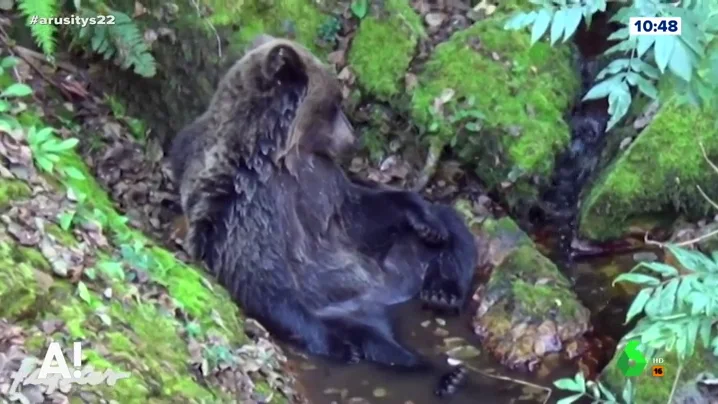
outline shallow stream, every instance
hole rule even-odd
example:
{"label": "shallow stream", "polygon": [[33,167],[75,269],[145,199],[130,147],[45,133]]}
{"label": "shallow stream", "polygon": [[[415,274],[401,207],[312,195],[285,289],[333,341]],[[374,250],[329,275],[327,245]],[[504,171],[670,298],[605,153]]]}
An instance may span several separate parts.
{"label": "shallow stream", "polygon": [[[401,339],[431,359],[438,369],[426,374],[405,374],[395,370],[382,368],[370,364],[346,365],[334,363],[293,353],[288,349],[290,360],[297,370],[304,393],[312,404],[359,404],[363,403],[430,404],[450,403],[455,404],[554,403],[565,395],[554,390],[546,402],[549,390],[538,386],[551,387],[554,379],[574,375],[577,369],[577,360],[569,361],[564,359],[552,358],[546,361],[547,366],[531,374],[508,371],[483,350],[478,339],[471,329],[471,318],[475,310],[471,303],[460,317],[438,317],[427,311],[422,310],[418,302],[413,301],[397,307],[396,313],[398,332]],[[642,259],[654,253],[643,252],[596,258],[573,264],[564,272],[576,281],[574,289],[586,306],[593,312],[594,334],[619,338],[624,332],[625,310],[631,299],[625,292],[611,287],[611,281],[616,274],[630,269],[636,264],[636,259]],[[464,385],[452,396],[443,398],[435,397],[433,393],[440,375],[451,369],[441,348],[457,337],[465,340],[459,344],[473,346],[479,350],[479,355],[464,361],[470,369]],[[603,352],[609,359],[614,352]],[[497,375],[502,378],[490,377],[485,374]],[[522,385],[518,379],[529,383]]]}

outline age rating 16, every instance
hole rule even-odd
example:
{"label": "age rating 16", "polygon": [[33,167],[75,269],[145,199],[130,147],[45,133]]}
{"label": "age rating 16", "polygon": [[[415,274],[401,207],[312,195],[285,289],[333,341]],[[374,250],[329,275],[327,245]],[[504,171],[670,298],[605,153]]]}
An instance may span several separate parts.
{"label": "age rating 16", "polygon": [[630,36],[648,35],[666,36],[669,35],[681,35],[681,17],[631,17],[629,20],[629,32]]}

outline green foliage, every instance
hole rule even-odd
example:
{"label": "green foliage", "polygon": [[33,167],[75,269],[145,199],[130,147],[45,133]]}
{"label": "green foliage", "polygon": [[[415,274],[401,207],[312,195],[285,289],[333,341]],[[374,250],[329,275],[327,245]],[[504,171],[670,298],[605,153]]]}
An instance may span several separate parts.
{"label": "green foliage", "polygon": [[[155,60],[144,40],[143,35],[139,28],[127,14],[111,9],[100,2],[91,2],[91,8],[83,7],[80,0],[75,0],[72,12],[76,17],[98,19],[101,14],[105,20],[105,24],[86,24],[80,28],[70,27],[69,32],[73,37],[73,42],[85,45],[93,52],[101,56],[106,60],[111,60],[123,69],[128,69],[132,67],[135,73],[144,77],[153,77],[156,72]],[[22,13],[27,19],[27,23],[36,42],[48,58],[53,58],[56,47],[56,24],[47,24],[32,23],[33,17],[48,18],[63,18],[65,10],[60,9],[56,0],[20,0],[19,7]]]}
{"label": "green foliage", "polygon": [[[440,105],[443,111],[438,111],[436,107],[439,103],[430,107],[429,111],[432,118],[430,123],[427,128],[427,132],[442,137],[440,141],[448,143],[452,147],[456,147],[459,131],[442,134],[439,130],[443,121],[445,121],[460,128],[473,133],[477,133],[481,131],[486,116],[476,105],[476,96],[470,96],[463,99],[457,99],[453,98],[453,91],[445,91],[438,100],[446,103]],[[459,152],[462,157],[467,158],[462,151]],[[448,138],[444,139],[448,134]]]}
{"label": "green foliage", "polygon": [[363,19],[367,15],[369,6],[369,0],[352,0],[350,7],[353,14],[359,19]]}
{"label": "green foliage", "polygon": [[621,394],[621,402],[604,384],[599,381],[586,380],[583,374],[580,372],[573,378],[565,378],[554,381],[554,384],[557,389],[575,393],[568,397],[558,400],[557,404],[570,404],[575,402],[584,397],[592,399],[592,403],[604,403],[609,404],[618,403],[633,404],[633,386],[629,378]]}
{"label": "green foliage", "polygon": [[[155,61],[138,27],[127,14],[114,10],[108,10],[110,15],[114,17],[114,24],[105,24],[87,25],[79,29],[78,40],[83,43],[88,44],[91,50],[101,56],[106,60],[112,59],[114,63],[124,69],[133,68],[134,73],[144,77],[153,77],[156,73]],[[83,8],[79,11],[81,16],[88,18],[96,16],[96,12],[89,9]]]}
{"label": "green foliage", "polygon": [[[623,26],[608,38],[619,42],[604,53],[608,55],[619,55],[598,74],[599,82],[585,95],[584,100],[608,98],[610,118],[607,129],[614,127],[627,113],[632,101],[631,88],[637,89],[639,93],[653,99],[658,99],[657,81],[668,76],[687,101],[699,106],[712,103],[718,90],[718,43],[715,39],[718,32],[718,3],[699,0],[694,0],[670,3],[657,0],[631,0],[610,19]],[[572,0],[566,1],[541,0],[532,2],[539,5],[536,11],[517,13],[505,23],[505,28],[515,30],[531,26],[532,43],[537,43],[548,31],[552,46],[560,39],[565,42],[572,36],[583,19],[589,25],[593,14],[606,10],[607,0]],[[682,32],[680,36],[629,36],[629,21],[630,17],[682,17]]]}
{"label": "green foliage", "polygon": [[53,24],[31,24],[33,16],[48,18],[58,16],[58,4],[56,0],[19,0],[18,7],[27,20],[27,24],[29,27],[32,35],[35,40],[46,56],[53,56],[56,45],[55,32],[56,34],[56,26]]}
{"label": "green foliage", "polygon": [[341,23],[340,19],[335,16],[330,16],[320,25],[318,35],[319,39],[324,42],[328,44],[335,44],[337,40],[337,36],[341,28]]}
{"label": "green foliage", "polygon": [[[716,327],[718,320],[718,252],[713,252],[710,257],[702,253],[667,244],[666,248],[680,265],[680,269],[664,263],[656,262],[642,262],[627,273],[619,275],[613,282],[627,282],[644,286],[634,299],[626,315],[626,323],[642,315],[635,328],[624,337],[623,341],[640,340],[639,348],[647,358],[655,357],[658,352],[675,352],[680,363],[684,363],[695,352],[698,341],[707,349],[712,349],[714,355],[718,357],[718,333]],[[619,403],[609,390],[599,383],[584,382],[583,377],[577,375],[576,379],[561,379],[555,382],[556,388],[578,393],[558,403],[571,403],[588,394],[587,387],[591,389],[590,396],[595,402],[610,403]],[[624,403],[632,403],[632,386],[629,378],[625,384],[622,396]]]}

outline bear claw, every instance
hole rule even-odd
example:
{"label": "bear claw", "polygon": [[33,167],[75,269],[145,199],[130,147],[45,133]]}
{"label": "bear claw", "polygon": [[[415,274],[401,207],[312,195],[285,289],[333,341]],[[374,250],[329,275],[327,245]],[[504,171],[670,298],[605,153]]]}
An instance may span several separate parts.
{"label": "bear claw", "polygon": [[436,223],[431,223],[434,221],[421,220],[414,215],[409,215],[409,224],[419,237],[425,242],[432,245],[440,245],[444,243],[448,240],[449,236],[447,229],[437,221]]}

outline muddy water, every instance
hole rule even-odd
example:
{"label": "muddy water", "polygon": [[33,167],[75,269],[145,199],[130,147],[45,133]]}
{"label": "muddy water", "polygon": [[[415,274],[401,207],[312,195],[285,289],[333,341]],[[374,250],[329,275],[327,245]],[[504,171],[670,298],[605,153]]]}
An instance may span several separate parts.
{"label": "muddy water", "polygon": [[[456,404],[501,403],[544,403],[547,391],[516,383],[510,380],[498,380],[470,370],[465,382],[455,395],[441,399],[433,394],[440,375],[452,369],[441,349],[447,339],[463,338],[461,345],[471,345],[481,350],[478,340],[470,328],[471,309],[459,317],[438,317],[429,312],[422,310],[417,302],[410,302],[398,307],[395,313],[398,323],[398,333],[402,340],[429,358],[436,366],[437,370],[423,374],[408,374],[363,363],[351,366],[334,363],[315,358],[306,358],[290,353],[291,358],[300,369],[299,376],[307,397],[314,404],[372,403],[425,404],[451,403]],[[503,372],[498,364],[490,359],[487,354],[482,352],[476,357],[464,360],[466,364],[485,372],[519,378],[523,375]],[[528,381],[537,382],[529,377]]]}
{"label": "muddy water", "polygon": [[[430,312],[422,310],[418,302],[411,302],[397,307],[395,314],[401,339],[431,359],[438,369],[434,372],[423,374],[408,374],[363,363],[356,365],[337,364],[314,357],[310,358],[287,350],[294,365],[299,371],[299,378],[305,394],[312,404],[358,404],[363,403],[382,404],[431,404],[450,403],[455,404],[554,403],[565,395],[555,390],[546,402],[548,391],[513,381],[520,380],[546,387],[552,387],[553,380],[575,374],[576,368],[575,363],[564,362],[554,363],[555,370],[528,374],[507,371],[485,352],[464,361],[468,366],[481,372],[470,370],[465,383],[455,395],[447,398],[437,398],[433,393],[440,375],[451,369],[443,349],[447,339],[461,338],[465,341],[459,345],[471,345],[481,350],[480,343],[470,328],[473,305],[460,317],[438,317]],[[576,262],[566,272],[575,282],[575,291],[594,314],[594,325],[600,332],[620,338],[625,330],[623,323],[626,308],[631,299],[623,292],[611,287],[611,281],[617,274],[633,267],[640,256],[631,253]],[[484,374],[502,375],[505,379],[490,377]]]}

